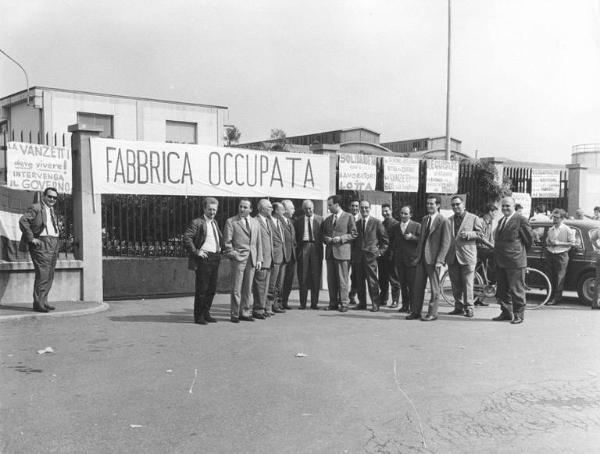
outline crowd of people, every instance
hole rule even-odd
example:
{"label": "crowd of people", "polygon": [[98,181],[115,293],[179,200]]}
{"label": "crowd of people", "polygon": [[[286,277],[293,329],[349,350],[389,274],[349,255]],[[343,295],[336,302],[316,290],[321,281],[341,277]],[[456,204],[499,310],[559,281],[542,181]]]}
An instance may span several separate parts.
{"label": "crowd of people", "polygon": [[[325,218],[315,213],[312,200],[304,200],[301,215],[296,217],[293,201],[272,202],[265,198],[258,202],[257,215],[252,217],[252,202],[248,199],[240,199],[238,215],[228,218],[222,232],[215,220],[219,201],[211,197],[204,199],[204,215],[192,221],[184,234],[184,244],[190,255],[190,268],[196,271],[196,288],[194,304],[194,321],[199,324],[215,322],[209,311],[216,291],[219,262],[224,255],[231,261],[231,322],[262,320],[290,309],[289,299],[296,274],[299,287],[299,310],[318,309],[323,259],[325,258],[329,304],[323,309],[332,311],[367,310],[367,292],[371,311],[376,312],[384,305],[406,313],[406,320],[436,321],[441,294],[439,273],[447,266],[455,304],[449,315],[474,317],[474,305],[488,305],[473,294],[476,263],[481,260],[488,268],[490,278],[497,282],[497,299],[502,312],[493,320],[523,323],[526,298],[525,275],[527,264],[527,251],[533,242],[536,234],[525,217],[518,213],[513,197],[503,197],[500,206],[502,217],[495,223],[498,207],[490,203],[481,217],[469,212],[461,195],[451,196],[452,215],[447,218],[440,211],[440,197],[426,196],[427,215],[419,222],[414,221],[411,205],[400,206],[400,220],[394,219],[390,204],[382,204],[383,222],[372,215],[370,201],[351,201],[349,212],[343,211],[341,195],[333,195],[326,200],[329,215]],[[550,304],[560,302],[570,250],[575,244],[574,231],[564,224],[565,210],[555,209],[548,218],[543,207],[538,207],[532,220],[552,220],[545,244],[550,277],[555,291]],[[430,297],[424,314],[425,290],[429,282]]]}

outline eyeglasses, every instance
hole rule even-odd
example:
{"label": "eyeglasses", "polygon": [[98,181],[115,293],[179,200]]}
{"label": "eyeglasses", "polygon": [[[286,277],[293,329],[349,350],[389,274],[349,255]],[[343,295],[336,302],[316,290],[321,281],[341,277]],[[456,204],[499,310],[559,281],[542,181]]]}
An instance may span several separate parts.
{"label": "eyeglasses", "polygon": [[510,207],[513,205],[500,205],[504,208],[506,207]]}
{"label": "eyeglasses", "polygon": [[451,206],[454,207],[460,206],[462,203],[452,203]]}
{"label": "eyeglasses", "polygon": [[51,200],[57,200],[58,197],[56,196],[46,195],[46,199],[47,198]]}

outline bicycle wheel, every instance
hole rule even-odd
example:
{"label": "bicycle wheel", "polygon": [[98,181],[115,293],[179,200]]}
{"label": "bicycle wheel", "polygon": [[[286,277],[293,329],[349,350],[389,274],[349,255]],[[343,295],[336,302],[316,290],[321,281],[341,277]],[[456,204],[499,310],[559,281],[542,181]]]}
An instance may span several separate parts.
{"label": "bicycle wheel", "polygon": [[537,309],[543,307],[550,298],[552,293],[551,283],[547,275],[538,269],[527,267],[525,276],[526,298],[526,309]]}
{"label": "bicycle wheel", "polygon": [[[454,307],[455,303],[451,285],[451,281],[447,270],[443,275],[440,281],[440,289],[444,303],[449,306]],[[480,272],[475,272],[474,279],[474,284],[473,295],[474,299],[483,294],[485,287],[483,283],[483,279],[479,273]]]}

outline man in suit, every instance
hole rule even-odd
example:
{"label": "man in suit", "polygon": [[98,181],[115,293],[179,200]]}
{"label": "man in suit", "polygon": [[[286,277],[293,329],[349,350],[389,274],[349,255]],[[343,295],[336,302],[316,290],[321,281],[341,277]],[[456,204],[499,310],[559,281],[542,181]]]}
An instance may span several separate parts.
{"label": "man in suit", "polygon": [[305,213],[296,220],[295,226],[297,249],[297,269],[299,288],[300,305],[298,309],[306,309],[308,292],[310,289],[311,295],[311,302],[310,309],[318,310],[319,293],[321,282],[323,252],[323,248],[321,234],[321,229],[323,221],[322,217],[314,213],[314,203],[310,200],[304,200],[302,207]]}
{"label": "man in suit", "polygon": [[[388,237],[382,222],[370,215],[370,203],[365,200],[360,202],[361,218],[356,225],[357,237],[353,242],[352,265],[358,281],[358,294],[359,304],[353,309],[360,310],[365,310],[367,306],[366,301],[366,287],[368,286],[369,295],[372,303],[371,312],[377,312],[381,303],[379,290],[378,275],[378,259],[382,257],[388,249],[389,243]],[[365,279],[367,283],[365,286]]]}
{"label": "man in suit", "polygon": [[450,246],[446,258],[455,304],[454,309],[449,315],[463,315],[471,319],[474,314],[473,309],[474,305],[473,294],[474,277],[477,260],[477,241],[483,231],[482,221],[475,215],[466,211],[463,198],[459,194],[451,197],[451,206],[454,213],[449,219],[451,234]]}
{"label": "man in suit", "polygon": [[[433,321],[437,319],[440,290],[440,271],[445,262],[450,242],[450,227],[447,219],[438,212],[441,202],[439,197],[433,196],[427,196],[426,205],[428,214],[424,217],[421,226],[421,233],[417,246],[418,255],[415,276],[414,290],[411,302],[411,313],[405,318],[410,320],[419,318],[423,321]],[[431,295],[427,315],[422,318],[421,314],[424,302],[424,296],[427,279],[430,283]]]}
{"label": "man in suit", "polygon": [[292,308],[289,305],[289,297],[292,289],[294,277],[296,273],[297,259],[297,247],[294,220],[295,207],[290,199],[281,201],[284,207],[284,216],[282,217],[285,237],[284,245],[288,259],[285,268],[285,272],[281,286],[281,293],[279,301],[281,307],[287,310]]}
{"label": "man in suit", "polygon": [[400,222],[394,226],[394,230],[392,235],[393,239],[391,246],[390,259],[393,265],[400,286],[402,301],[402,305],[398,312],[405,313],[410,311],[410,302],[412,298],[417,259],[418,261],[417,245],[421,229],[421,224],[411,220],[412,214],[412,208],[407,205],[400,208]]}
{"label": "man in suit", "polygon": [[262,254],[263,260],[260,269],[255,272],[253,287],[253,310],[252,314],[253,318],[263,320],[273,315],[271,308],[267,306],[267,294],[273,262],[273,238],[269,220],[272,210],[272,203],[267,199],[261,199],[258,203],[258,214],[255,218],[259,226],[259,230],[261,238]]}
{"label": "man in suit", "polygon": [[22,234],[19,246],[20,251],[29,251],[34,267],[35,272],[33,296],[33,310],[37,312],[47,312],[56,308],[48,303],[48,295],[53,283],[54,273],[58,256],[59,240],[59,226],[54,209],[58,196],[57,190],[51,186],[44,190],[41,202],[33,204],[19,220],[19,226]]}
{"label": "man in suit", "polygon": [[291,257],[291,249],[289,243],[286,248],[285,239],[284,208],[282,203],[276,202],[272,204],[273,209],[271,217],[267,218],[272,232],[273,246],[273,259],[269,281],[267,299],[267,310],[271,310],[275,313],[283,313],[286,311],[280,306],[279,299],[281,294],[286,265]]}
{"label": "man in suit", "polygon": [[342,199],[339,195],[329,196],[327,202],[329,212],[332,214],[323,221],[322,230],[322,239],[326,247],[327,276],[329,292],[329,303],[328,310],[334,310],[338,309],[342,312],[347,312],[349,303],[348,289],[349,265],[351,258],[352,242],[357,236],[356,226],[353,217],[349,214],[343,211],[341,207]]}
{"label": "man in suit", "polygon": [[[355,305],[358,287],[358,280],[352,266],[353,260],[351,260],[350,265],[350,285],[351,285],[349,293],[350,305]],[[355,224],[359,221],[361,217],[359,208],[360,202],[359,200],[352,200],[350,204],[350,213],[354,220]]]}
{"label": "man in suit", "polygon": [[[379,286],[380,290],[380,300],[384,306],[388,304],[389,294],[389,288],[391,285],[392,303],[391,308],[397,308],[400,295],[400,285],[398,281],[395,268],[391,259],[391,247],[388,248],[384,254],[378,258]],[[383,225],[389,240],[389,245],[391,246],[393,242],[394,227],[398,224],[397,220],[392,217],[392,209],[389,203],[382,204]]]}
{"label": "man in suit", "polygon": [[511,197],[503,197],[501,204],[501,210],[504,216],[499,222],[495,234],[495,240],[494,255],[498,285],[497,290],[497,296],[501,305],[501,314],[492,320],[499,321],[510,320],[512,324],[519,324],[523,322],[526,302],[525,277],[525,272],[527,265],[527,250],[533,242],[533,232],[526,218],[515,212],[515,200]]}
{"label": "man in suit", "polygon": [[210,310],[216,290],[220,257],[223,247],[223,238],[215,219],[218,208],[218,200],[212,197],[206,197],[203,202],[203,216],[193,220],[186,229],[183,236],[183,244],[189,255],[189,268],[195,271],[196,276],[195,285],[194,314],[194,320],[196,324],[206,325],[208,323],[215,323],[216,321],[210,314]]}
{"label": "man in suit", "polygon": [[252,286],[256,269],[260,270],[263,260],[262,254],[263,250],[261,240],[260,227],[257,221],[249,215],[252,209],[250,199],[241,199],[239,205],[239,214],[226,220],[224,231],[224,251],[231,261],[231,269],[232,287],[230,304],[231,312],[231,321],[239,324],[239,320],[250,321],[254,320],[251,315],[252,305]]}
{"label": "man in suit", "polygon": [[[494,203],[488,203],[481,218],[482,229],[477,244],[477,249],[478,261],[482,262],[482,266],[485,267],[488,281],[495,282],[495,266],[493,256],[494,235],[493,234],[493,223],[498,209]],[[474,306],[487,306],[489,305],[483,296],[475,298]]]}

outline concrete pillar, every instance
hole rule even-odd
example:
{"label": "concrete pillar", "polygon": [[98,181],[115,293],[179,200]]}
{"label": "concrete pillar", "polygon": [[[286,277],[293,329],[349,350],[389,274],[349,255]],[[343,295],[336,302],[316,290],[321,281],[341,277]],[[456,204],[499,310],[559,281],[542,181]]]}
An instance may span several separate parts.
{"label": "concrete pillar", "polygon": [[75,258],[83,261],[82,282],[82,301],[103,301],[102,256],[101,198],[100,194],[94,196],[91,163],[90,138],[99,136],[103,129],[89,127],[85,125],[75,124],[68,127],[68,131],[72,133],[71,144],[73,163],[73,232],[75,240],[74,249]]}

